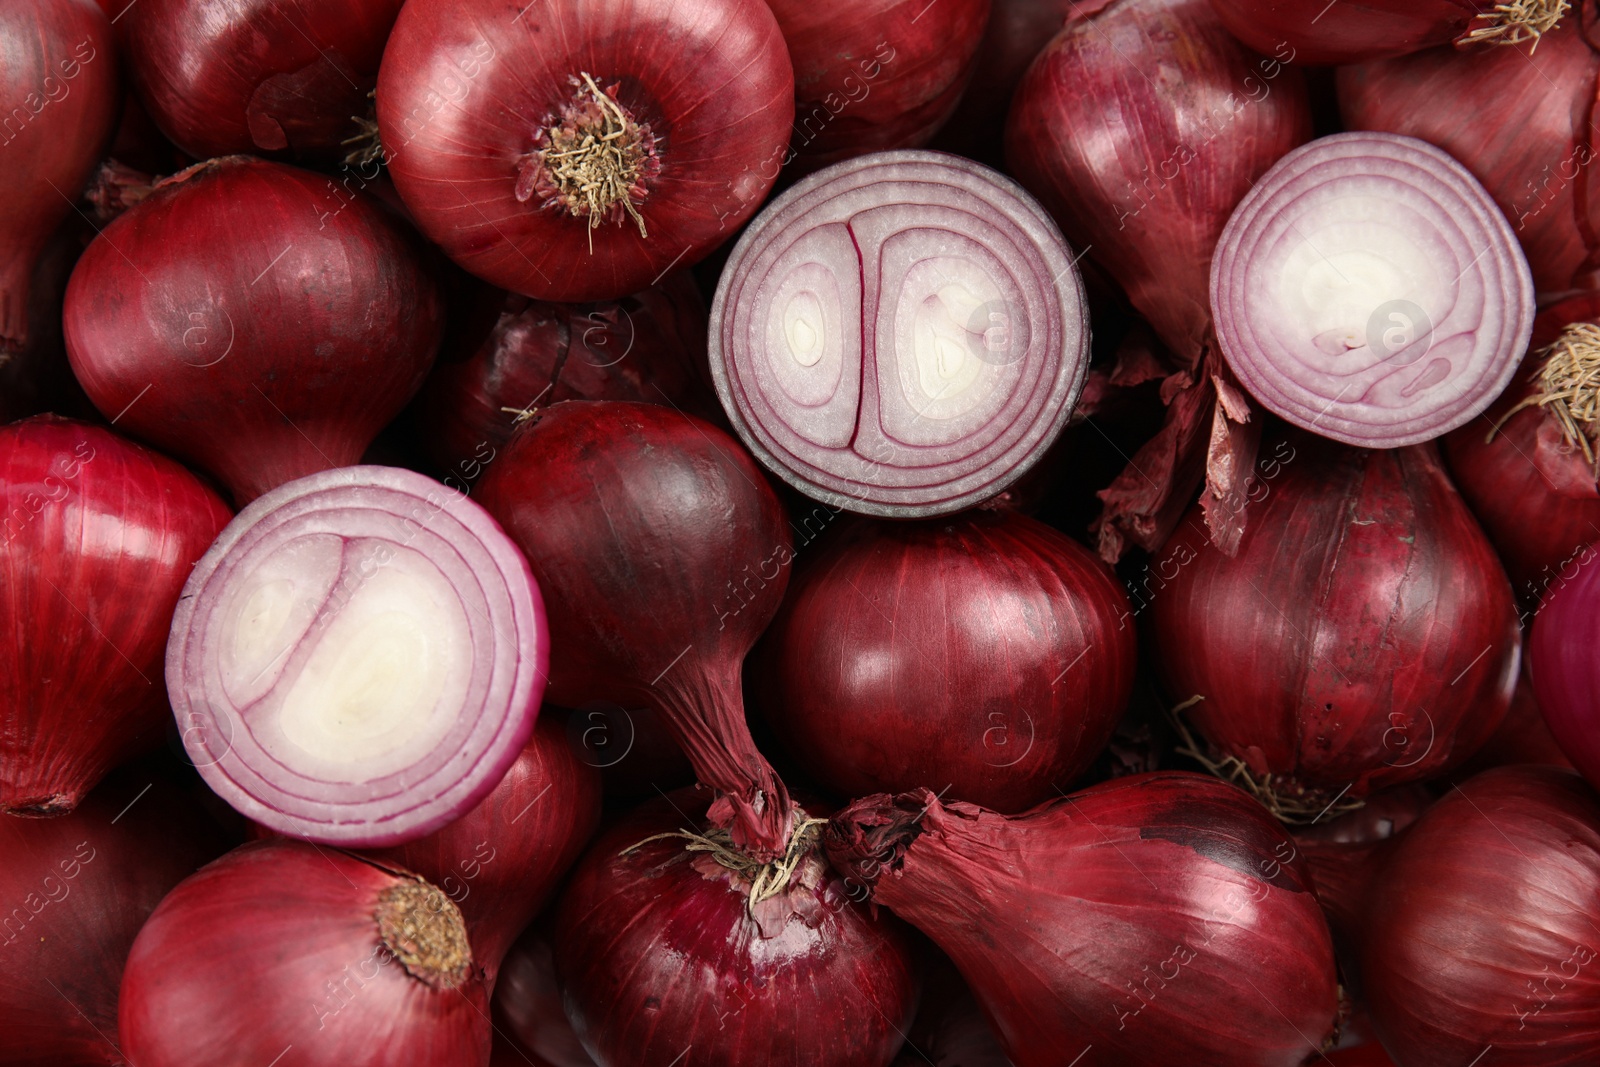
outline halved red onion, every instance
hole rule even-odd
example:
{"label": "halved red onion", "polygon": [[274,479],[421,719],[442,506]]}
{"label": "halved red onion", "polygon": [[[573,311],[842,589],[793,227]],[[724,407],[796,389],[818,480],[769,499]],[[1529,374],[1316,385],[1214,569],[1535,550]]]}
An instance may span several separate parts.
{"label": "halved red onion", "polygon": [[397,845],[434,831],[464,813],[495,787],[530,737],[547,676],[548,642],[543,602],[528,563],[481,506],[419,474],[394,468],[362,466],[327,471],[289,482],[257,499],[232,522],[196,566],[175,615],[167,656],[169,693],[188,754],[212,789],[249,818],[285,835],[357,847]]}
{"label": "halved red onion", "polygon": [[1294,424],[1350,445],[1385,448],[1421,443],[1454,429],[1481,413],[1510,381],[1530,338],[1535,304],[1530,270],[1509,225],[1486,191],[1458,161],[1422,140],[1383,133],[1345,133],[1322,138],[1289,153],[1265,174],[1234,212],[1217,247],[1211,273],[1211,301],[1222,352],[1241,381],[1262,404]]}
{"label": "halved red onion", "polygon": [[811,497],[855,512],[905,518],[951,513],[998,494],[1034,463],[1059,433],[1082,389],[1090,353],[1084,289],[1071,250],[1048,215],[1015,183],[978,163],[930,151],[873,153],[830,167],[798,183],[759,215],[739,241],[721,277],[712,312],[709,356],[719,396],[741,438],[764,464]]}

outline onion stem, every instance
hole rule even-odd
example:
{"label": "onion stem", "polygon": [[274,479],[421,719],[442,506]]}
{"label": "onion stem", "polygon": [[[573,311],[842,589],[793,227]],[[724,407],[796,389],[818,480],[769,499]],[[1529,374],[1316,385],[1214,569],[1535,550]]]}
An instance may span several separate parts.
{"label": "onion stem", "polygon": [[1570,9],[1569,0],[1511,0],[1511,2],[1498,4],[1495,8],[1478,16],[1482,23],[1463,38],[1463,44],[1487,43],[1499,45],[1514,45],[1533,40],[1535,50],[1543,33],[1555,28]]}

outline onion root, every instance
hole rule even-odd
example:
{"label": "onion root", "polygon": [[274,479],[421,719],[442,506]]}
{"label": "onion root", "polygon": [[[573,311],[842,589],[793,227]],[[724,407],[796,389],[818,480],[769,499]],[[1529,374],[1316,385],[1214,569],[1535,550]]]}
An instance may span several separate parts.
{"label": "onion root", "polygon": [[703,833],[683,829],[646,838],[621,853],[627,855],[654,841],[677,838],[685,841],[685,851],[706,853],[719,864],[747,880],[749,884],[747,906],[752,912],[757,905],[785,891],[801,861],[818,846],[826,819],[804,818],[799,821],[790,837],[784,855],[767,862],[760,861],[739,850],[733,843],[731,832],[725,828],[713,828]]}
{"label": "onion root", "polygon": [[1555,28],[1570,9],[1569,0],[1510,0],[1479,16],[1482,24],[1474,28],[1461,40],[1462,44],[1488,43],[1498,45],[1515,45],[1530,41],[1534,42],[1530,53],[1536,48],[1543,33]]}
{"label": "onion root", "polygon": [[1545,362],[1535,391],[1508,411],[1492,428],[1485,440],[1489,442],[1507,421],[1523,409],[1534,406],[1547,408],[1560,424],[1566,442],[1581,449],[1596,478],[1600,482],[1600,414],[1600,323],[1576,322],[1565,327],[1557,340],[1537,353]]}

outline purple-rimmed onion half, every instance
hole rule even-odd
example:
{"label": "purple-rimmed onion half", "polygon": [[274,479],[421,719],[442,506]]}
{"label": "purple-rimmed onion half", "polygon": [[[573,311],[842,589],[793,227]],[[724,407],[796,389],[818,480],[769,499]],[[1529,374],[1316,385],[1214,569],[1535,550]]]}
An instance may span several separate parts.
{"label": "purple-rimmed onion half", "polygon": [[1083,286],[1071,250],[1048,215],[1018,185],[979,164],[931,151],[895,151],[863,156],[813,174],[776,199],[743,234],[721,278],[712,311],[710,354],[717,390],[735,428],[760,461],[803,492],[832,505],[868,514],[906,518],[950,513],[993,497],[1023,473],[1056,438],[1081,390],[1088,366],[1089,335]]}
{"label": "purple-rimmed onion half", "polygon": [[548,646],[544,606],[529,566],[512,541],[479,505],[415,472],[359,465],[291,481],[255,500],[230,523],[192,572],[175,615],[166,659],[169,694],[188,755],[212,789],[249,818],[285,835],[353,847],[393,846],[432,832],[468,810],[494,788],[530,737],[547,676]]}
{"label": "purple-rimmed onion half", "polygon": [[1529,341],[1535,307],[1530,269],[1505,218],[1479,182],[1454,158],[1421,140],[1382,133],[1345,133],[1322,138],[1289,153],[1265,174],[1234,212],[1217,247],[1210,280],[1213,312],[1223,355],[1243,384],[1263,405],[1298,426],[1355,446],[1389,448],[1421,443],[1462,425],[1481,413],[1508,384]]}

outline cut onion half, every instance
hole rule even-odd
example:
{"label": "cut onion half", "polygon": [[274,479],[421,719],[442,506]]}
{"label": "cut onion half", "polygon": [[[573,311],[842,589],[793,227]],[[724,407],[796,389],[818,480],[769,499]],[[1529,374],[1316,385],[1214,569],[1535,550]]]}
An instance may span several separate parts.
{"label": "cut onion half", "polygon": [[798,183],[759,215],[738,243],[720,281],[712,312],[709,355],[718,393],[737,433],[763,463],[805,494],[839,508],[886,517],[912,518],[953,512],[995,496],[1024,472],[1055,439],[1080,394],[1087,370],[1090,340],[1082,281],[1071,250],[1046,212],[1014,182],[976,163],[932,151],[896,151],[867,155],[827,168]]}
{"label": "cut onion half", "polygon": [[1531,273],[1509,223],[1479,182],[1449,154],[1413,137],[1363,132],[1328,136],[1290,152],[1265,174],[1232,214],[1212,263],[1211,302],[1222,353],[1241,381],[1264,406],[1298,426],[1353,446],[1385,448],[1419,444],[1461,426],[1481,413],[1509,383],[1529,342],[1535,308]]}
{"label": "cut onion half", "polygon": [[354,847],[394,846],[432,832],[466,812],[497,785],[531,735],[547,676],[548,640],[543,601],[526,560],[486,510],[420,474],[387,467],[359,466],[323,472],[287,483],[255,500],[231,522],[193,570],[175,615],[167,653],[167,686],[188,755],[212,789],[244,815],[284,835]]}

